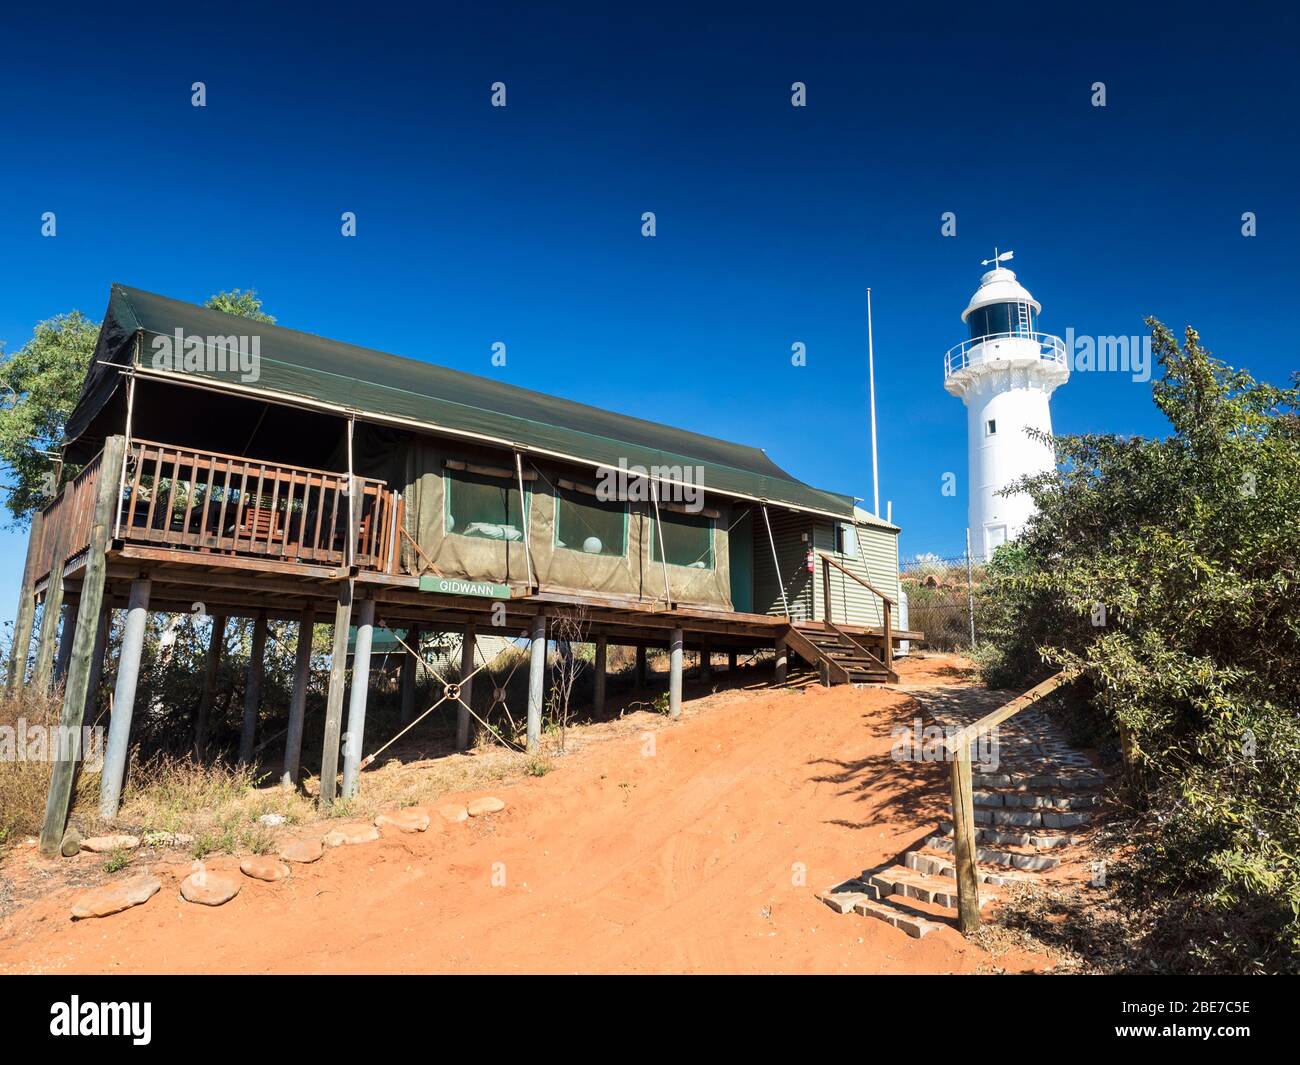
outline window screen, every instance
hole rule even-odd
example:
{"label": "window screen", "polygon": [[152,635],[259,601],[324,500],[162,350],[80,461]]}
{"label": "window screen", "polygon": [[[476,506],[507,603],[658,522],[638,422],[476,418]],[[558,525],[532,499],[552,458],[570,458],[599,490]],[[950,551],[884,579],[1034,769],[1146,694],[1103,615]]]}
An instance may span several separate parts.
{"label": "window screen", "polygon": [[446,527],[448,533],[503,541],[523,541],[523,527],[518,486],[507,479],[488,476],[464,470],[448,470],[446,474]]}
{"label": "window screen", "polygon": [[855,558],[858,556],[856,530],[853,525],[839,522],[836,526],[836,551],[847,558]]}
{"label": "window screen", "polygon": [[653,523],[652,560],[660,563],[666,551],[668,564],[692,568],[714,569],[713,546],[714,520],[705,516],[680,513],[664,510],[662,514],[662,523]]}
{"label": "window screen", "polygon": [[591,554],[620,557],[626,555],[626,508],[624,504],[604,502],[591,495],[569,489],[557,488],[556,546]]}

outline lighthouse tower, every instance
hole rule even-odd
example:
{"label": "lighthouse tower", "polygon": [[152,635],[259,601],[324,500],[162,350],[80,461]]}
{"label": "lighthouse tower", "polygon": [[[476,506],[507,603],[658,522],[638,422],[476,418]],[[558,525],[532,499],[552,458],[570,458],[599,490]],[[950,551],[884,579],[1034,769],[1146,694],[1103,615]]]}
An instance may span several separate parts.
{"label": "lighthouse tower", "polygon": [[969,524],[973,554],[987,559],[999,545],[1018,536],[1034,510],[1028,494],[997,494],[1016,479],[1053,468],[1052,449],[1028,435],[1027,430],[1051,431],[1049,400],[1053,390],[1069,378],[1064,342],[1058,337],[1035,331],[1041,306],[1017,280],[1015,273],[999,264],[1011,258],[1012,253],[995,254],[991,270],[984,274],[961,319],[969,326],[969,338],[948,351],[945,360],[945,390],[963,400],[968,416],[968,457]]}

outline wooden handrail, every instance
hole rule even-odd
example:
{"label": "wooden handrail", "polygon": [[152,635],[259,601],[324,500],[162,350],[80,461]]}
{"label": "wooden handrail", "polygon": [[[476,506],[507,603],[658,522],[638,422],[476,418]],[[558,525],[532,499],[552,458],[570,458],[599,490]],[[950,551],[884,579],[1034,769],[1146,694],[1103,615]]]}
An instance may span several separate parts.
{"label": "wooden handrail", "polygon": [[895,600],[886,595],[865,579],[849,570],[841,564],[823,552],[817,552],[823,561],[833,566],[875,594],[891,607],[895,605]]}
{"label": "wooden handrail", "polygon": [[953,821],[953,849],[958,898],[958,928],[964,933],[973,932],[980,922],[979,881],[976,856],[978,852],[974,819],[971,742],[1059,687],[1069,679],[1063,670],[1039,684],[945,740],[946,749],[953,754],[951,776],[951,794]]}
{"label": "wooden handrail", "polygon": [[982,735],[1056,689],[1069,679],[1063,670],[1035,686],[1006,704],[946,739],[945,744],[948,750],[956,752],[961,744],[969,744]]}
{"label": "wooden handrail", "polygon": [[823,564],[822,568],[824,623],[828,629],[835,629],[832,618],[832,598],[830,584],[830,567],[833,566],[857,582],[882,600],[883,640],[883,648],[882,663],[893,679],[897,679],[892,668],[893,648],[892,612],[895,601],[877,589],[866,579],[852,572],[824,552],[818,552]]}

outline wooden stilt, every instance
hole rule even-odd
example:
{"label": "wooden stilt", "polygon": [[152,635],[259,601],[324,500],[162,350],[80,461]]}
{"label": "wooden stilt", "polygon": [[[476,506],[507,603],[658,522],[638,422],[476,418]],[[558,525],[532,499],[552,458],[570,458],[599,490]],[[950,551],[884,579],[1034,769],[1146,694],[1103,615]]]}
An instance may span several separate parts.
{"label": "wooden stilt", "polygon": [[43,692],[49,691],[52,682],[58,632],[64,594],[63,573],[67,533],[70,523],[64,523],[55,533],[54,561],[47,583],[32,679],[32,686]]}
{"label": "wooden stilt", "polygon": [[670,717],[679,719],[681,712],[683,653],[683,630],[679,628],[671,630],[670,638],[669,708]]}
{"label": "wooden stilt", "polygon": [[470,715],[469,708],[472,704],[473,679],[465,680],[473,671],[475,667],[476,634],[473,626],[468,626],[463,635],[460,667],[461,687],[461,701],[457,707],[456,750],[463,751],[469,747]]}
{"label": "wooden stilt", "polygon": [[344,753],[342,795],[343,799],[351,799],[357,792],[361,758],[363,754],[365,721],[370,683],[370,669],[375,611],[375,600],[368,596],[360,602],[356,630],[346,736],[343,747]]}
{"label": "wooden stilt", "polygon": [[639,688],[645,686],[647,678],[647,672],[646,649],[644,646],[637,646],[635,654],[634,679],[635,685]]}
{"label": "wooden stilt", "polygon": [[775,642],[775,683],[780,684],[786,683],[788,672],[788,651],[785,639],[780,639]]}
{"label": "wooden stilt", "polygon": [[205,667],[200,697],[195,717],[194,746],[193,750],[195,758],[201,760],[206,756],[209,727],[209,717],[214,696],[217,674],[227,626],[227,615],[215,613],[211,617],[211,626],[208,650],[205,657]]}
{"label": "wooden stilt", "polygon": [[266,640],[268,625],[266,611],[259,611],[255,619],[251,636],[250,653],[245,685],[243,714],[238,753],[238,765],[249,765],[253,758],[257,722],[260,710]]}
{"label": "wooden stilt", "polygon": [[737,653],[733,650],[728,653],[728,672],[733,673],[737,670]]}
{"label": "wooden stilt", "polygon": [[310,670],[314,630],[314,613],[310,607],[303,611],[299,622],[293,684],[286,734],[286,741],[281,783],[282,787],[295,789],[298,783],[305,716],[307,691],[310,680]]}
{"label": "wooden stilt", "polygon": [[330,677],[328,690],[320,785],[320,804],[322,808],[332,805],[337,791],[337,777],[345,678],[347,665],[346,658],[353,593],[352,580],[342,582],[339,589],[334,622]]}
{"label": "wooden stilt", "polygon": [[66,826],[85,710],[92,655],[102,607],[107,567],[106,555],[119,489],[119,477],[124,454],[124,437],[112,435],[105,442],[81,590],[60,721],[60,736],[70,742],[59,742],[55,758],[40,839],[40,853],[50,857],[59,854]]}
{"label": "wooden stilt", "polygon": [[29,532],[27,558],[25,563],[6,673],[6,691],[12,693],[25,685],[36,606],[31,569],[34,563],[33,550],[40,539],[44,521],[44,514],[38,511],[33,517]]}
{"label": "wooden stilt", "polygon": [[606,700],[607,664],[607,637],[603,635],[596,638],[594,653],[594,675],[593,712],[597,717],[604,714]]}
{"label": "wooden stilt", "polygon": [[66,596],[62,607],[62,619],[52,677],[54,684],[62,683],[67,673],[77,621],[79,601],[77,596]]}
{"label": "wooden stilt", "polygon": [[83,718],[89,723],[94,723],[97,706],[97,697],[102,678],[104,662],[107,652],[108,633],[111,626],[112,607],[106,602],[100,614],[90,666],[85,707]]}
{"label": "wooden stilt", "polygon": [[[413,720],[417,669],[417,662],[415,653],[406,652],[402,657],[400,677],[400,723],[405,726]],[[421,638],[421,630],[413,627],[407,630],[405,640],[413,652],[420,650]]]}
{"label": "wooden stilt", "polygon": [[700,651],[699,660],[699,672],[701,681],[706,682],[711,681],[712,672],[711,651],[706,647]]}
{"label": "wooden stilt", "polygon": [[534,617],[531,632],[530,659],[527,716],[527,749],[531,752],[536,751],[540,745],[541,722],[543,704],[546,666],[546,620],[544,615],[540,613]]}
{"label": "wooden stilt", "polygon": [[104,765],[101,773],[100,796],[100,815],[110,820],[116,817],[119,807],[140,665],[146,630],[151,583],[147,578],[133,580],[130,592],[120,651]]}

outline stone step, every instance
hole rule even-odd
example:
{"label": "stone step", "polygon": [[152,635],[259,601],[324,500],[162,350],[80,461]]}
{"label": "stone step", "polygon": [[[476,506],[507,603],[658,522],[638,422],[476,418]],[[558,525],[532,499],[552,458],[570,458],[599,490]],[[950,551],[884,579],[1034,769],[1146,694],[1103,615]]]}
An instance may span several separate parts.
{"label": "stone step", "polygon": [[[976,842],[1023,847],[1029,847],[1039,850],[1050,850],[1078,844],[1083,840],[1083,836],[1038,831],[1019,832],[987,827],[976,827]],[[951,836],[953,828],[951,822],[941,822],[938,831],[945,836]]]}
{"label": "stone step", "polygon": [[1047,793],[993,790],[972,790],[975,808],[1005,808],[1068,811],[1084,810],[1100,805],[1100,796],[1093,794],[1060,795]]}
{"label": "stone step", "polygon": [[1104,786],[1104,776],[1099,770],[1063,770],[1058,773],[978,773],[973,776],[973,786],[978,789],[1019,788],[1028,789],[1043,788],[1083,789],[1098,788]]}
{"label": "stone step", "polygon": [[[930,876],[923,872],[901,866],[893,866],[870,876],[867,882],[876,888],[883,899],[895,895],[913,899],[955,911],[958,907],[958,896],[955,882],[943,877]],[[980,903],[981,908],[993,899],[992,893],[981,892]]]}
{"label": "stone step", "polygon": [[975,824],[1003,827],[1065,829],[1088,825],[1091,820],[1091,813],[1083,811],[1061,810],[1047,810],[976,806],[971,813]]}
{"label": "stone step", "polygon": [[919,939],[940,927],[938,923],[918,914],[905,912],[860,891],[841,891],[836,888],[830,888],[816,896],[839,913],[851,912],[880,920],[901,931],[912,938]]}
{"label": "stone step", "polygon": [[[1022,854],[977,846],[976,862],[984,862],[1024,870],[1046,870],[1056,868],[1061,863],[1058,858],[1037,854]],[[943,853],[953,853],[954,841],[949,837],[937,835],[927,838],[924,845],[929,849]]]}
{"label": "stone step", "polygon": [[[918,851],[909,851],[904,856],[904,862],[907,868],[914,869],[932,876],[942,876],[956,880],[956,870],[951,858],[928,854]],[[1026,874],[1003,871],[993,871],[977,866],[977,879],[994,887],[1031,882],[1034,878]]]}

